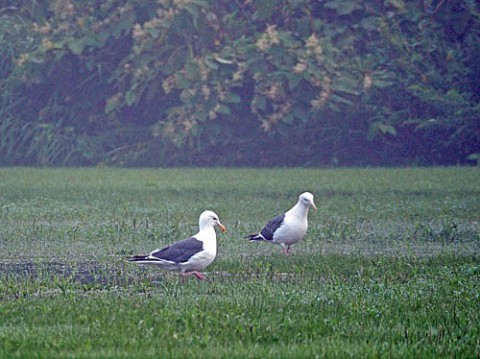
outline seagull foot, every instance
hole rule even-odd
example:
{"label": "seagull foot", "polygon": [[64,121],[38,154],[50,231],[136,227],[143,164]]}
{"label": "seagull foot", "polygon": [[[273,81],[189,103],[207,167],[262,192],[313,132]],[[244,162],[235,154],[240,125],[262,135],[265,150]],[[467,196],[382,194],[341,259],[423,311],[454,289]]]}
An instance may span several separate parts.
{"label": "seagull foot", "polygon": [[197,271],[193,271],[191,272],[182,272],[180,273],[181,281],[183,282],[185,277],[189,276],[190,275],[194,275],[197,279],[202,280],[206,280],[206,277],[201,273]]}
{"label": "seagull foot", "polygon": [[195,271],[191,273],[196,276],[199,280],[206,280],[206,277],[201,273],[197,271]]}
{"label": "seagull foot", "polygon": [[285,247],[287,248],[282,248],[283,253],[287,256],[289,256],[290,247]]}

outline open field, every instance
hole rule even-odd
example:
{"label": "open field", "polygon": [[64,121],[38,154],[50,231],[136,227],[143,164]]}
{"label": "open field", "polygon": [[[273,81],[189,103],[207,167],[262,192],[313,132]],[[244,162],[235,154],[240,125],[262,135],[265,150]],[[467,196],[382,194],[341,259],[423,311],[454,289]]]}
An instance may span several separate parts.
{"label": "open field", "polygon": [[[0,168],[0,357],[74,357],[78,358],[159,357],[255,358],[330,357],[480,357],[480,172],[479,168],[383,169],[273,169],[267,170],[245,169],[48,169]],[[196,233],[198,216],[205,209],[215,210],[229,231],[218,236],[218,259],[206,270],[207,282],[189,278],[182,285],[176,275],[153,268],[144,268],[125,262],[130,254],[151,250]],[[271,216],[291,207],[303,190],[313,191],[319,212],[309,214],[310,228],[304,241],[292,247],[291,256],[285,257],[278,246],[248,242],[241,237],[259,230]]]}

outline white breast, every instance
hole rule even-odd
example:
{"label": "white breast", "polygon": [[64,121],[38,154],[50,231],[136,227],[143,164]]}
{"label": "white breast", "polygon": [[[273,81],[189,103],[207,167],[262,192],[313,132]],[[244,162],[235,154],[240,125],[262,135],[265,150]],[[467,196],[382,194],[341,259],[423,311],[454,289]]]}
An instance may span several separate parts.
{"label": "white breast", "polygon": [[195,235],[196,238],[203,241],[203,250],[200,252],[192,256],[187,262],[182,264],[182,269],[189,271],[195,270],[199,271],[205,268],[213,262],[216,256],[217,250],[216,235],[215,231],[212,227],[210,232],[210,230],[203,231]]}
{"label": "white breast", "polygon": [[307,231],[308,227],[308,221],[304,218],[299,218],[295,216],[286,216],[284,220],[284,224],[276,231],[273,237],[273,242],[286,244],[290,245],[299,241],[304,237]]}

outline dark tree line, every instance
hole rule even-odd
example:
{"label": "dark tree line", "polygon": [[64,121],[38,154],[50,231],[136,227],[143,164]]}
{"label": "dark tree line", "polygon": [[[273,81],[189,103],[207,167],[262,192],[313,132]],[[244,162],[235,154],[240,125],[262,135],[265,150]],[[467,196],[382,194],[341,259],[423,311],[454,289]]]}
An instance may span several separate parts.
{"label": "dark tree line", "polygon": [[0,0],[0,165],[114,165],[137,166],[203,165],[280,166],[355,165],[444,165],[474,163],[480,152],[480,7],[478,1],[326,0],[234,0],[230,1],[182,0],[143,1],[137,0]]}

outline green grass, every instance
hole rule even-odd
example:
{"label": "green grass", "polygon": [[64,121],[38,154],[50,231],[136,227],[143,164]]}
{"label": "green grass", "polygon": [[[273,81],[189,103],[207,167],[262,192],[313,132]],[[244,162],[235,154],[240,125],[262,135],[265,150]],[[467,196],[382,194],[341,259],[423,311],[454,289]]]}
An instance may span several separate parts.
{"label": "green grass", "polygon": [[[46,169],[0,168],[0,358],[73,357],[83,358],[128,357],[288,358],[297,357],[480,357],[480,171],[476,168],[384,169],[271,169],[267,170],[245,169]],[[207,283],[189,277],[182,285],[176,275],[153,268],[144,268],[125,262],[130,254],[153,249],[195,233],[200,212],[206,208],[216,210],[229,232],[219,235],[217,260],[206,270]],[[245,241],[242,237],[261,228],[271,216],[291,207],[303,190],[313,191],[319,212],[310,214],[310,228],[304,241],[293,247],[291,257],[282,256],[280,247]]]}

